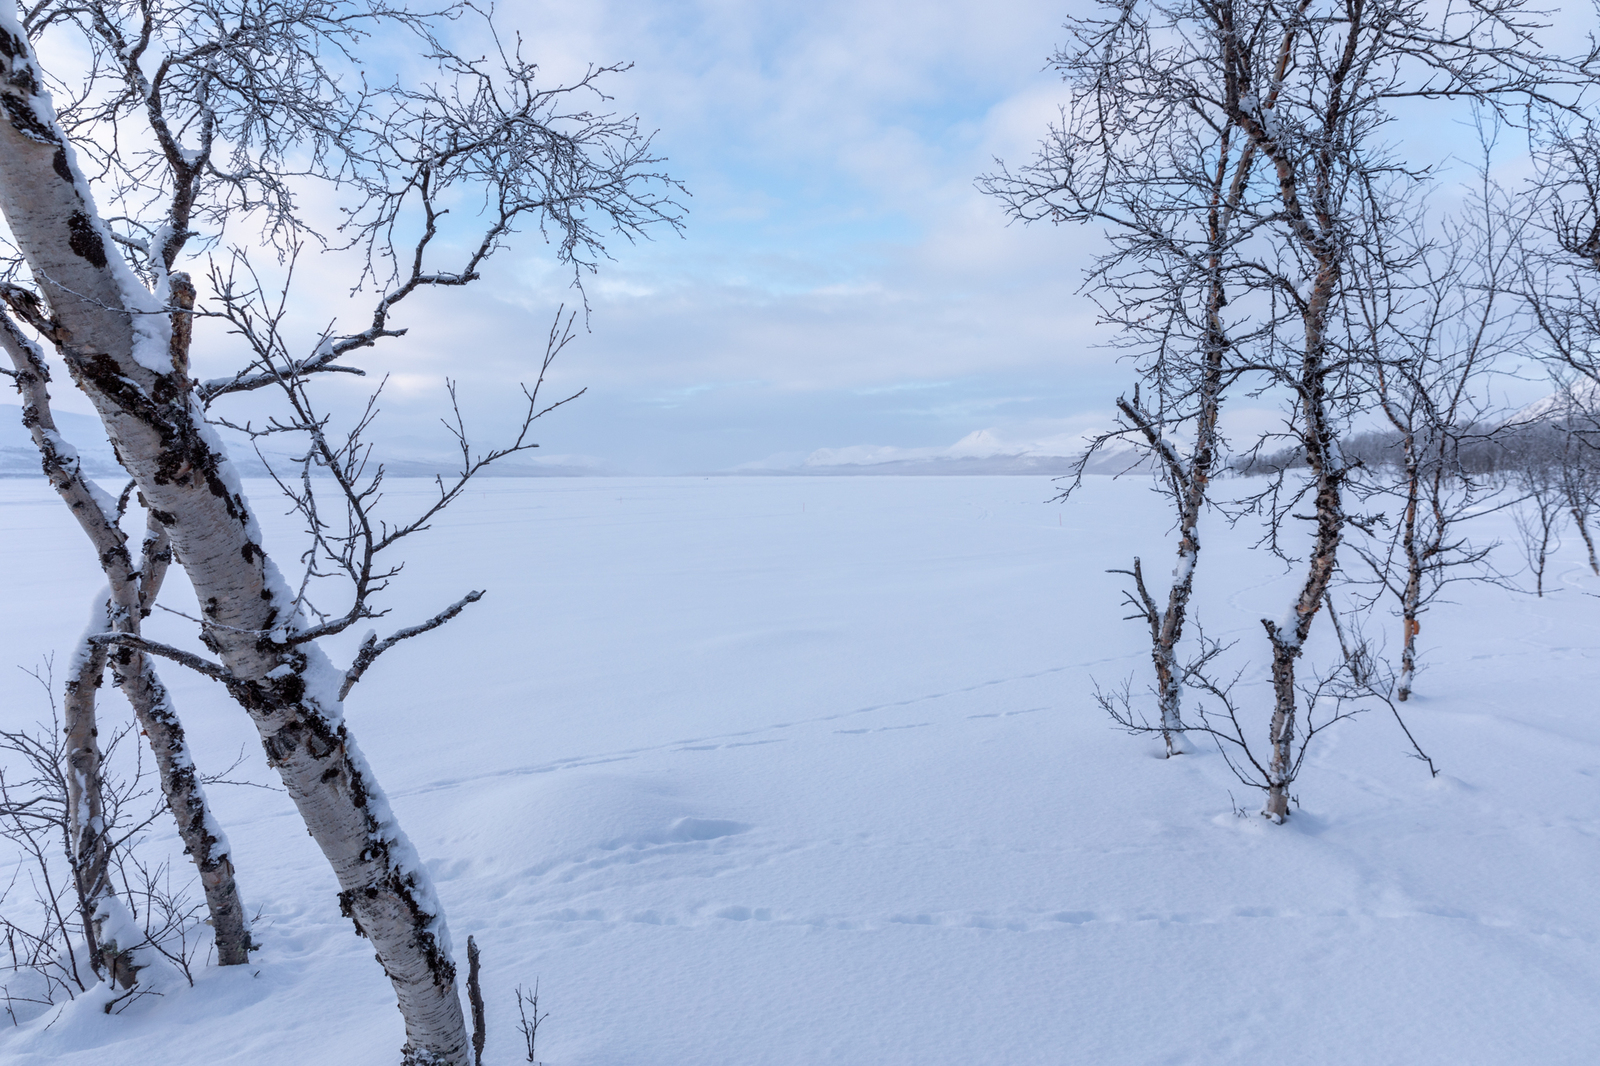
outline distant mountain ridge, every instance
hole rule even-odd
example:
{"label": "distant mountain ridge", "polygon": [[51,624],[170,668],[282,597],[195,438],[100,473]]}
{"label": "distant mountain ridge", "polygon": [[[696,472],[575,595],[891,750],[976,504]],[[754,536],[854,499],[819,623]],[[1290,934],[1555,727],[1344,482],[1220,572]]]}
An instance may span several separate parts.
{"label": "distant mountain ridge", "polygon": [[[819,449],[802,458],[797,455],[775,457],[729,469],[728,474],[783,476],[922,476],[1007,475],[1060,476],[1076,472],[1093,433],[1058,437],[1043,441],[1020,443],[1002,441],[990,430],[978,430],[945,448],[906,448],[864,445]],[[1112,440],[1097,450],[1084,467],[1084,473],[1115,475],[1148,469],[1148,456],[1130,441]]]}
{"label": "distant mountain ridge", "polygon": [[892,460],[869,463],[808,464],[787,468],[736,469],[728,473],[776,476],[861,476],[884,475],[1058,475],[1072,473],[1077,461],[1069,457],[1021,455],[983,457],[971,456]]}

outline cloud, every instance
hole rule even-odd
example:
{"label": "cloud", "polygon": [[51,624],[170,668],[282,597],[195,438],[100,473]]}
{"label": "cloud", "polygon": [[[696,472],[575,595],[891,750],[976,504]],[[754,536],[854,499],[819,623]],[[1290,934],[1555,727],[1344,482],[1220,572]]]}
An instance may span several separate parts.
{"label": "cloud", "polygon": [[[511,0],[497,15],[552,84],[581,77],[591,63],[633,62],[633,68],[603,82],[613,99],[585,105],[639,115],[672,175],[689,186],[687,232],[633,244],[618,238],[581,295],[537,229],[522,233],[469,288],[416,294],[395,312],[407,336],[358,355],[370,377],[329,379],[318,394],[335,415],[351,416],[375,382],[389,375],[375,438],[410,456],[450,447],[438,419],[449,411],[443,381],[454,379],[476,440],[491,444],[514,431],[526,405],[513,383],[532,383],[556,308],[590,305],[578,338],[551,370],[543,396],[589,393],[538,426],[540,439],[558,453],[596,457],[614,471],[668,472],[723,470],[771,456],[857,448],[945,451],[984,432],[1027,455],[1068,447],[1052,440],[1107,423],[1108,403],[1129,385],[1128,369],[1100,344],[1110,337],[1078,285],[1104,243],[1091,229],[1009,225],[1000,205],[976,192],[973,180],[1003,158],[1014,166],[1028,160],[1066,93],[1045,59],[1065,36],[1057,0],[1023,0],[1001,5],[970,0],[821,0],[795,5],[753,0]],[[348,256],[317,253],[298,263],[300,286],[283,328],[307,352],[332,320],[350,328],[371,318],[371,295],[346,297],[357,267]],[[236,366],[238,344],[203,322],[195,369],[208,377]],[[395,50],[371,56],[373,73],[420,62]],[[258,393],[226,412],[258,419],[271,401]],[[1437,123],[1417,136],[1443,152],[1455,142]],[[308,190],[303,203],[334,218],[331,193]],[[1237,426],[1271,423],[1276,413],[1230,414]],[[472,204],[461,202],[447,221],[465,227]],[[89,410],[67,394],[62,409]]]}
{"label": "cloud", "polygon": [[[524,0],[497,9],[504,31],[522,30],[524,50],[552,83],[580,77],[590,63],[633,62],[603,84],[614,99],[584,105],[637,114],[690,192],[687,232],[634,244],[619,239],[580,295],[537,230],[525,232],[469,288],[416,294],[395,310],[408,335],[357,354],[369,377],[329,379],[318,394],[336,416],[351,417],[372,385],[388,376],[376,438],[408,454],[449,445],[437,420],[449,410],[442,383],[455,379],[472,430],[487,444],[513,430],[525,404],[512,384],[532,381],[556,307],[590,305],[592,313],[545,383],[551,399],[588,387],[589,394],[539,427],[553,450],[601,458],[614,469],[656,472],[721,469],[781,450],[811,452],[836,440],[881,440],[888,447],[919,448],[1039,417],[1065,417],[1105,404],[1115,367],[1096,347],[1095,311],[1074,290],[1096,243],[1084,234],[1014,226],[972,184],[999,153],[1015,161],[1031,152],[1060,96],[1059,81],[1042,63],[1060,34],[1058,3],[1030,0],[998,6],[974,2],[774,4],[757,0],[599,0],[585,5]],[[347,295],[359,267],[351,257],[317,251],[296,264],[298,289],[283,325],[294,349],[309,352],[331,321],[348,330],[370,321],[372,294]],[[205,322],[193,359],[201,376],[222,375],[238,364],[239,346]],[[460,252],[473,205],[456,204],[437,252]],[[259,394],[229,403],[229,417],[258,416],[271,401]],[[371,72],[417,63],[414,56],[373,52]],[[302,203],[335,219],[333,194],[308,189]]]}

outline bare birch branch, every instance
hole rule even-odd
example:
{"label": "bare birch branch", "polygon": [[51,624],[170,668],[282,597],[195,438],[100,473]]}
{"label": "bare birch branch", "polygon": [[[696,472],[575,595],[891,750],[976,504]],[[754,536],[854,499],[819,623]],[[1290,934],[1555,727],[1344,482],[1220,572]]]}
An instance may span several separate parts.
{"label": "bare birch branch", "polygon": [[379,642],[375,634],[367,637],[363,642],[350,668],[346,671],[338,696],[342,701],[379,656],[400,642],[435,629],[454,618],[468,605],[482,598],[484,591],[472,591],[453,604],[426,621],[397,631],[389,637]]}
{"label": "bare birch branch", "polygon": [[102,646],[120,646],[171,660],[212,679],[226,683],[236,680],[235,676],[224,666],[212,662],[190,652],[133,634],[112,632],[94,635],[88,639],[91,644]]}

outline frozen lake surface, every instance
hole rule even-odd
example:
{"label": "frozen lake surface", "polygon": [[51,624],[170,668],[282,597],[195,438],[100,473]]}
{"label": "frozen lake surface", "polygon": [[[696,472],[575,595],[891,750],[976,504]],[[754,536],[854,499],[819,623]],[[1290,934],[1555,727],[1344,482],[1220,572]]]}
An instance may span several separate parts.
{"label": "frozen lake surface", "polygon": [[[1302,806],[1284,827],[1271,826],[1213,749],[1163,761],[1154,742],[1118,733],[1092,700],[1093,687],[1149,674],[1146,632],[1121,618],[1118,568],[1139,553],[1152,575],[1168,570],[1167,521],[1145,482],[1094,479],[1064,507],[1045,478],[506,479],[481,482],[411,552],[380,633],[422,619],[475,587],[489,594],[455,622],[385,656],[348,700],[349,721],[438,884],[459,957],[470,933],[484,949],[490,1064],[520,1063],[514,987],[540,981],[540,1059],[553,1066],[967,1066],[971,1064],[1587,1064],[1600,1061],[1600,713],[1600,586],[1574,547],[1559,556],[1546,598],[1468,585],[1423,620],[1424,667],[1407,722],[1443,772],[1431,780],[1386,710],[1319,734],[1296,788]],[[263,948],[245,969],[208,968],[111,1018],[72,1004],[0,1030],[0,1061],[12,1066],[320,1064],[392,1066],[404,1037],[388,983],[337,907],[333,877],[281,792],[213,786]],[[67,657],[99,582],[89,546],[44,484],[0,480],[6,545],[0,642],[12,664]],[[1196,605],[1210,635],[1231,640],[1252,738],[1264,741],[1269,697],[1261,617],[1281,615],[1294,580],[1214,515],[1206,519]],[[272,783],[251,726],[216,685],[162,664],[203,766],[222,768],[244,747],[243,776]],[[13,669],[0,676],[6,729],[46,713],[35,682]],[[292,528],[262,483],[249,483],[272,552],[292,575]],[[191,622],[158,611],[146,633],[197,649]],[[1478,534],[1503,539],[1501,566],[1515,570],[1511,519],[1497,515]],[[1332,632],[1319,617],[1306,667],[1333,663]],[[423,499],[427,485],[400,481],[388,497],[401,510]],[[175,568],[164,602],[192,614],[193,599]],[[1398,624],[1383,615],[1370,624],[1397,645]],[[125,716],[126,704],[108,689],[105,716]],[[164,827],[148,846],[179,851]],[[346,662],[359,634],[329,649]]]}

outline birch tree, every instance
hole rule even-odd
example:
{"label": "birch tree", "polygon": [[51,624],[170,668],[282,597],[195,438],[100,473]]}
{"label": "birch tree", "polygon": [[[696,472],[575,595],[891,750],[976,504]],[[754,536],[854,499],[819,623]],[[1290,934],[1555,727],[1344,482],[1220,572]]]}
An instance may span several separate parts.
{"label": "birch tree", "polygon": [[1226,3],[1198,8],[1214,24],[1220,84],[1241,86],[1230,116],[1257,148],[1276,188],[1271,236],[1255,260],[1281,310],[1257,368],[1287,394],[1286,434],[1306,464],[1300,482],[1270,510],[1274,547],[1283,550],[1280,534],[1288,520],[1306,520],[1312,530],[1297,593],[1282,616],[1262,619],[1272,657],[1273,705],[1264,815],[1279,823],[1289,815],[1289,790],[1296,772],[1297,664],[1334,575],[1349,515],[1345,501],[1351,468],[1338,445],[1353,406],[1361,402],[1351,375],[1364,354],[1349,325],[1360,320],[1350,302],[1353,260],[1359,252],[1372,273],[1403,268],[1403,262],[1383,262],[1384,236],[1420,211],[1416,197],[1427,177],[1427,165],[1399,158],[1385,132],[1397,99],[1492,100],[1540,94],[1549,69],[1532,38],[1539,25],[1519,0],[1461,6],[1340,0],[1322,5],[1303,0],[1295,5]]}
{"label": "birch tree", "polygon": [[1236,379],[1240,350],[1248,350],[1260,325],[1229,307],[1258,285],[1253,267],[1241,251],[1261,223],[1262,191],[1252,178],[1261,154],[1233,119],[1241,86],[1217,83],[1214,69],[1181,61],[1179,56],[1214,53],[1213,28],[1195,17],[1199,9],[1104,2],[1102,17],[1075,19],[1066,24],[1073,40],[1050,60],[1072,94],[1032,163],[1015,173],[1005,168],[979,181],[985,191],[1000,198],[1012,220],[1097,226],[1113,246],[1088,272],[1083,288],[1118,332],[1112,344],[1133,359],[1137,385],[1116,401],[1119,429],[1094,438],[1061,498],[1069,497],[1096,451],[1111,440],[1130,439],[1145,452],[1176,522],[1176,556],[1166,594],[1151,593],[1139,558],[1123,573],[1134,582],[1126,602],[1149,630],[1161,735],[1169,756],[1183,751],[1181,642],[1201,549],[1199,524],[1223,447],[1218,422],[1226,388]]}
{"label": "birch tree", "polygon": [[[1287,815],[1298,758],[1296,665],[1336,570],[1348,517],[1345,498],[1351,470],[1338,444],[1361,400],[1352,373],[1362,357],[1348,329],[1352,256],[1420,210],[1415,194],[1428,178],[1428,165],[1399,158],[1387,131],[1396,100],[1525,99],[1539,95],[1551,67],[1532,38],[1539,25],[1520,0],[1437,5],[1418,0],[1190,0],[1168,5],[1129,0],[1107,5],[1103,20],[1075,25],[1080,93],[1041,157],[1047,165],[998,190],[1038,217],[1109,222],[1116,250],[1098,288],[1113,309],[1144,307],[1150,333],[1181,317],[1161,308],[1231,308],[1227,326],[1201,314],[1175,333],[1181,349],[1201,367],[1221,352],[1224,380],[1240,373],[1285,398],[1285,430],[1246,451],[1288,444],[1298,462],[1273,491],[1257,500],[1269,520],[1268,546],[1303,569],[1298,591],[1283,615],[1262,620],[1272,658],[1273,706],[1264,774],[1265,815],[1280,823]],[[1187,245],[1201,265],[1186,303],[1145,282],[1157,301],[1127,300],[1123,276],[1185,259],[1173,241],[1178,217],[1207,238]],[[1161,432],[1174,412],[1160,388],[1148,407],[1124,406],[1128,428],[1145,437],[1181,499],[1201,467],[1163,455]],[[1310,525],[1309,551],[1296,552],[1286,523],[1303,519]],[[1208,230],[1210,202],[1236,213],[1225,230]],[[1139,594],[1135,607],[1152,620],[1160,615],[1154,596]],[[1200,391],[1176,390],[1191,405],[1204,395]],[[1159,208],[1181,205],[1181,217]],[[1191,571],[1180,564],[1177,586]]]}
{"label": "birch tree", "polygon": [[1512,481],[1521,498],[1514,514],[1514,521],[1528,569],[1534,575],[1536,597],[1543,598],[1546,569],[1550,558],[1561,546],[1561,532],[1566,501],[1562,486],[1563,452],[1570,447],[1570,439],[1557,428],[1542,426],[1531,432],[1521,434],[1517,442]]}
{"label": "birch tree", "polygon": [[[1600,132],[1587,115],[1549,110],[1535,140],[1537,172],[1526,192],[1537,205],[1536,235],[1531,237],[1520,291],[1544,341],[1541,354],[1566,383],[1568,405],[1581,393],[1589,404],[1600,381]],[[1589,74],[1600,79],[1591,66]]]}
{"label": "birch tree", "polygon": [[1600,560],[1597,556],[1593,521],[1600,508],[1600,467],[1596,467],[1600,456],[1596,456],[1597,423],[1592,411],[1575,406],[1565,425],[1566,439],[1559,472],[1562,495],[1573,523],[1584,543],[1590,568],[1596,576],[1600,576]]}
{"label": "birch tree", "polygon": [[1474,470],[1462,454],[1495,442],[1486,386],[1498,363],[1519,355],[1530,333],[1515,301],[1526,213],[1489,181],[1486,167],[1462,217],[1442,221],[1437,239],[1422,230],[1396,237],[1415,248],[1412,271],[1400,275],[1385,266],[1399,256],[1357,257],[1351,268],[1356,335],[1365,337],[1370,352],[1361,378],[1392,433],[1384,460],[1366,464],[1355,490],[1368,505],[1392,506],[1395,518],[1383,527],[1369,526],[1354,546],[1371,571],[1382,596],[1394,602],[1401,622],[1401,661],[1394,694],[1401,703],[1410,698],[1416,672],[1422,619],[1449,583],[1491,578],[1488,562],[1494,543],[1473,543],[1463,529],[1466,521],[1497,509],[1503,486]]}
{"label": "birch tree", "polygon": [[[1524,426],[1518,444],[1523,466],[1522,484],[1535,506],[1518,518],[1526,545],[1551,539],[1545,528],[1560,524],[1543,503],[1552,476],[1585,545],[1591,569],[1600,576],[1600,567],[1590,523],[1600,499],[1600,423],[1595,412],[1600,391],[1600,132],[1592,115],[1547,109],[1535,139],[1537,172],[1527,191],[1535,206],[1535,235],[1530,236],[1519,293],[1535,322],[1542,345],[1538,350],[1559,383],[1553,406],[1539,414],[1544,425]],[[1530,546],[1528,554],[1542,592],[1543,552]],[[1555,427],[1563,437],[1559,444],[1540,439],[1541,431]],[[1584,67],[1591,91],[1600,74],[1594,61]]]}
{"label": "birch tree", "polygon": [[[148,655],[129,647],[110,649],[93,641],[97,635],[118,633],[136,636],[153,607],[172,557],[167,530],[151,519],[136,561],[120,524],[129,498],[111,499],[81,471],[76,452],[57,430],[48,393],[49,367],[40,346],[25,335],[11,316],[0,310],[0,344],[13,361],[12,375],[23,398],[23,419],[41,456],[43,472],[92,544],[109,586],[94,600],[90,625],[73,654],[64,703],[67,744],[69,819],[74,869],[85,873],[78,890],[86,912],[84,934],[95,964],[127,987],[136,978],[136,963],[105,931],[129,926],[112,894],[100,807],[101,783],[96,697],[109,662],[154,754],[162,791],[205,893],[220,965],[246,963],[251,943],[247,916],[238,894],[228,840],[209,808],[181,722]],[[27,290],[8,288],[0,292],[36,325],[48,330]]]}
{"label": "birch tree", "polygon": [[[547,86],[515,46],[492,47],[484,60],[462,58],[443,37],[465,6],[428,17],[377,2],[270,0],[265,3],[45,2],[20,15],[7,5],[0,14],[0,208],[17,254],[15,278],[40,301],[48,341],[99,414],[113,446],[190,580],[202,607],[200,637],[214,660],[125,632],[109,633],[98,643],[174,659],[221,682],[257,727],[268,757],[337,877],[340,908],[370,942],[394,988],[406,1029],[405,1061],[463,1066],[470,1057],[444,915],[420,859],[401,829],[342,712],[354,668],[336,668],[317,642],[377,613],[363,600],[352,610],[315,618],[270,556],[241,483],[186,366],[173,359],[174,278],[186,254],[244,233],[285,246],[319,231],[297,207],[296,191],[321,182],[346,205],[337,238],[365,254],[368,271],[352,281],[375,294],[367,326],[311,338],[268,374],[237,373],[231,393],[350,367],[338,360],[405,332],[395,316],[418,290],[466,286],[520,228],[537,226],[550,235],[557,258],[579,272],[597,266],[608,230],[635,237],[653,223],[678,224],[672,189],[633,119],[587,110],[581,99],[602,100],[597,84],[622,68],[594,68],[572,83]],[[363,43],[381,34],[406,34],[437,75],[423,85],[360,78]],[[441,265],[435,240],[449,221],[479,227],[457,262]],[[85,57],[80,68],[49,74],[38,61],[34,41],[57,34],[68,45],[50,54]],[[446,219],[444,202],[463,195],[484,205],[477,216]],[[181,314],[179,330],[194,328],[197,361],[210,314],[203,301],[192,320]],[[368,652],[448,619],[459,604],[368,648]]]}

